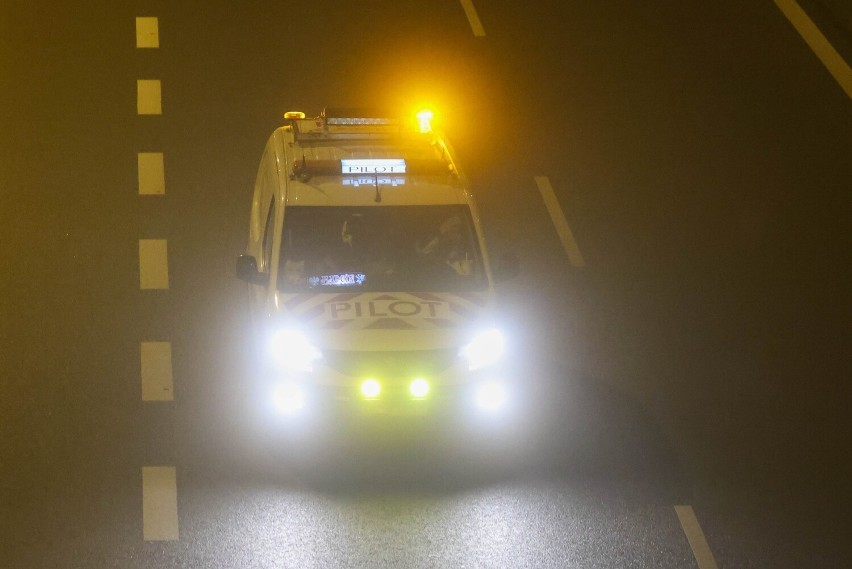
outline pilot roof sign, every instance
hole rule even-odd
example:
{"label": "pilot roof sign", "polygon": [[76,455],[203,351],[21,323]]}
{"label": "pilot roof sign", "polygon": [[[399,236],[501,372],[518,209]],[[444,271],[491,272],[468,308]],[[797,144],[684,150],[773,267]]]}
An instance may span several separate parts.
{"label": "pilot roof sign", "polygon": [[341,170],[342,174],[406,174],[406,164],[404,159],[400,158],[392,159],[341,159]]}

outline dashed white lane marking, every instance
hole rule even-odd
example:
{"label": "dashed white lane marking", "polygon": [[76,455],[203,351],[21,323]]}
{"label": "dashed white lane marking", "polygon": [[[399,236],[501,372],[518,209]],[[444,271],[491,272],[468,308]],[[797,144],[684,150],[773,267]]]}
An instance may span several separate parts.
{"label": "dashed white lane marking", "polygon": [[143,535],[143,540],[148,541],[170,541],[177,540],[179,536],[178,527],[177,502],[176,467],[155,466],[157,467],[142,467]]}
{"label": "dashed white lane marking", "polygon": [[136,17],[136,48],[159,48],[158,17]]}
{"label": "dashed white lane marking", "polygon": [[167,244],[167,240],[161,239],[140,239],[139,244],[140,289],[169,289],[169,284]]}
{"label": "dashed white lane marking", "polygon": [[557,198],[548,177],[542,176],[538,176],[534,178],[546,207],[565,251],[572,265],[576,267],[581,267],[585,266],[585,262],[577,244],[573,234],[560,206]]}
{"label": "dashed white lane marking", "polygon": [[140,350],[141,360],[141,371],[142,397],[143,401],[173,401],[173,380],[171,346],[170,342],[142,342]]}
{"label": "dashed white lane marking", "polygon": [[137,113],[140,115],[158,115],[162,114],[161,88],[161,84],[160,80],[137,80]]}
{"label": "dashed white lane marking", "polygon": [[794,0],[774,0],[777,6],[791,23],[848,96],[852,99],[852,69],[834,48],[814,23]]}
{"label": "dashed white lane marking", "polygon": [[475,7],[474,6],[472,0],[460,0],[474,35],[477,37],[483,37],[486,35],[483,27]]}
{"label": "dashed white lane marking", "polygon": [[676,505],[674,508],[692,551],[698,565],[699,569],[717,569],[716,562],[693,510],[692,506],[686,505]]}
{"label": "dashed white lane marking", "polygon": [[138,153],[138,190],[140,195],[161,195],[165,194],[164,168],[164,160],[163,153]]}

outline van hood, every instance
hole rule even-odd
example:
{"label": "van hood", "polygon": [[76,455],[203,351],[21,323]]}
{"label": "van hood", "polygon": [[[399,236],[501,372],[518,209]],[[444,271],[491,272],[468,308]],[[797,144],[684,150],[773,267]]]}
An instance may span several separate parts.
{"label": "van hood", "polygon": [[457,346],[468,341],[472,332],[480,328],[490,315],[493,303],[493,292],[485,291],[456,293],[319,293],[277,293],[275,299],[276,319],[296,326],[310,335],[318,347],[330,349],[369,351],[442,349]]}

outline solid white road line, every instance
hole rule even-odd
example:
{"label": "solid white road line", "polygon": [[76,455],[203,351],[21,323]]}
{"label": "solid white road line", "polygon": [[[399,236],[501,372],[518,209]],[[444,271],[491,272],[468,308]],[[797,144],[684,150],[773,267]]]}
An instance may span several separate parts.
{"label": "solid white road line", "polygon": [[177,540],[179,536],[178,527],[176,473],[176,467],[142,467],[143,535],[143,540],[148,541],[170,541]]}
{"label": "solid white road line", "polygon": [[571,230],[560,206],[551,184],[548,178],[544,176],[538,176],[534,178],[546,207],[565,251],[572,265],[576,267],[583,267],[585,262]]}
{"label": "solid white road line", "polygon": [[162,114],[161,90],[161,84],[160,80],[137,80],[137,113],[140,115],[158,115]]}
{"label": "solid white road line", "polygon": [[141,360],[142,401],[173,401],[173,381],[171,347],[170,342],[142,342],[140,350]]}
{"label": "solid white road line", "polygon": [[136,17],[136,48],[159,48],[158,17]]}
{"label": "solid white road line", "polygon": [[473,4],[472,0],[460,0],[474,35],[477,37],[483,37],[486,35],[478,14]]}
{"label": "solid white road line", "polygon": [[141,239],[139,243],[140,285],[140,289],[169,289],[169,284],[167,244],[167,240],[163,239]]}
{"label": "solid white road line", "polygon": [[164,170],[164,160],[163,153],[138,153],[138,190],[140,195],[161,195],[165,194]]}
{"label": "solid white road line", "polygon": [[852,70],[814,23],[794,0],[774,0],[777,6],[791,23],[848,96],[852,99]]}
{"label": "solid white road line", "polygon": [[717,569],[717,565],[701,528],[692,507],[688,505],[676,505],[674,508],[692,551],[698,565],[699,569]]}

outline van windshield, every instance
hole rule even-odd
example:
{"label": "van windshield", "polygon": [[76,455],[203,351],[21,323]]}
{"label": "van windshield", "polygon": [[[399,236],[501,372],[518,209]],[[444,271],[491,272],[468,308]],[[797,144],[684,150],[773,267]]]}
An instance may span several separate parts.
{"label": "van windshield", "polygon": [[289,206],[285,211],[277,285],[279,290],[287,292],[325,291],[422,292],[445,292],[482,290],[487,283],[477,238],[468,206],[461,204],[448,205],[386,206]]}

